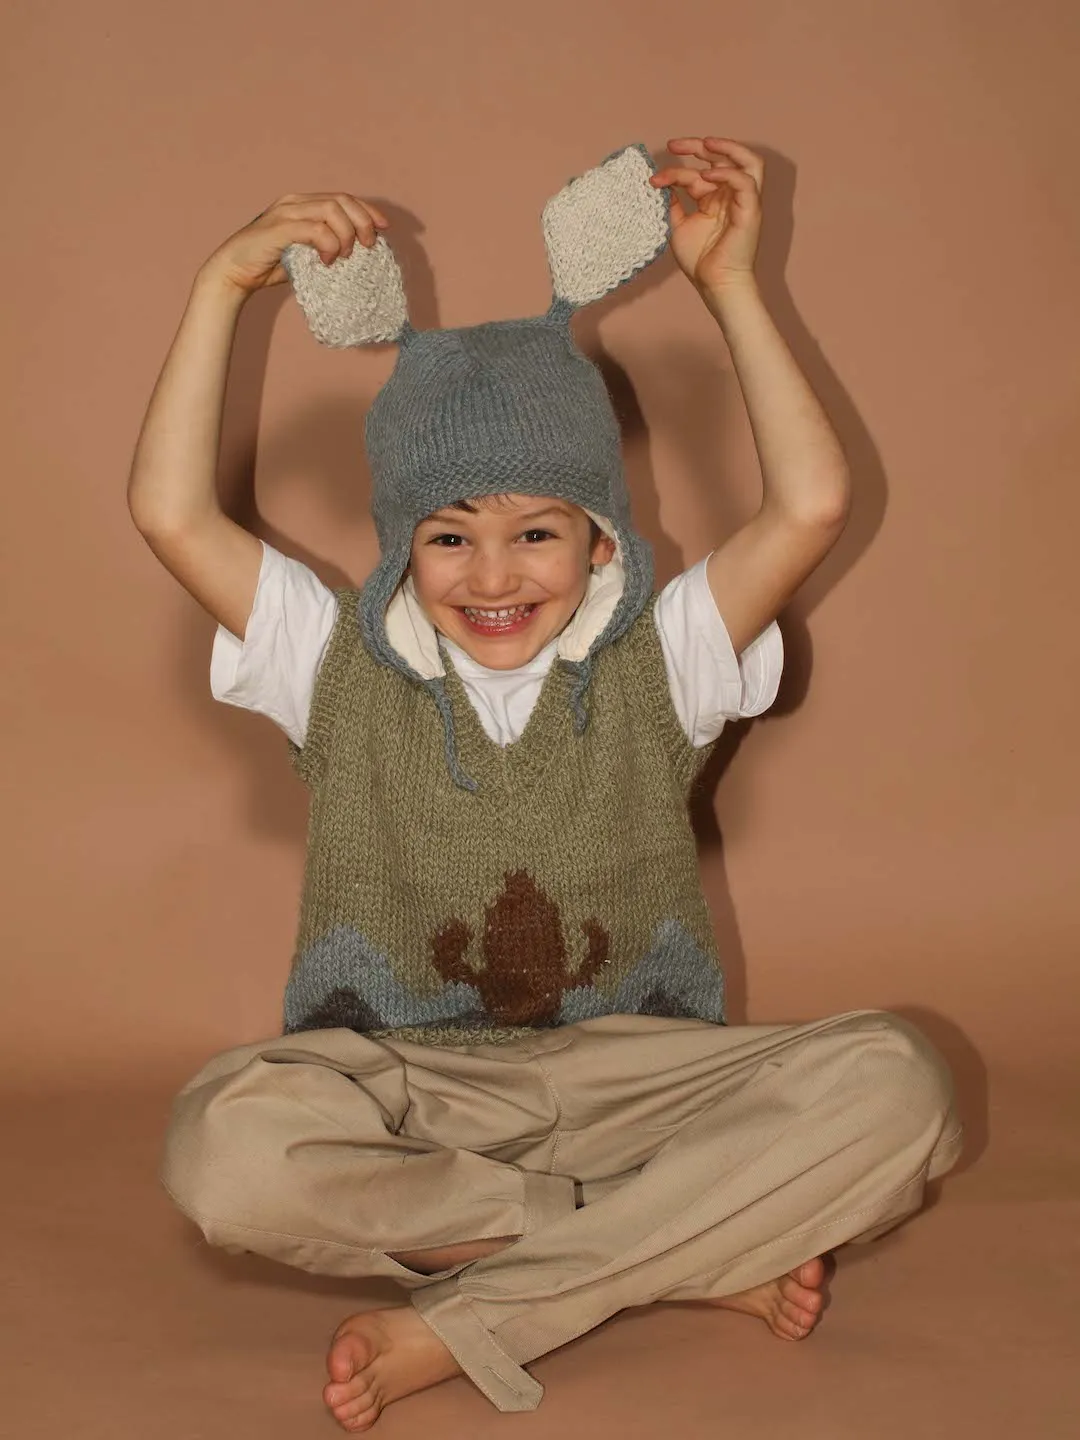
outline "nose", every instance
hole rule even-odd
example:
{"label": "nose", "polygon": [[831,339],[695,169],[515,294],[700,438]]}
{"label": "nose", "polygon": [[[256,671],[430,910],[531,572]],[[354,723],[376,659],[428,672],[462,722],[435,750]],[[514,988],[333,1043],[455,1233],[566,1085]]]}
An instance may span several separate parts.
{"label": "nose", "polygon": [[519,587],[519,581],[511,556],[504,547],[478,548],[474,554],[467,579],[468,588],[476,599],[492,602],[504,600],[513,596]]}

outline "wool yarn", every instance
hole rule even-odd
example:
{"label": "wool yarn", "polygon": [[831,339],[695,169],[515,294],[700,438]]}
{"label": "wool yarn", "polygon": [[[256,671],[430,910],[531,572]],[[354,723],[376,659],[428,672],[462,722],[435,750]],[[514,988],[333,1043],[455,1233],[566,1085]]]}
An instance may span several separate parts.
{"label": "wool yarn", "polygon": [[300,924],[283,1017],[287,1031],[337,1027],[440,1045],[509,1040],[524,1033],[618,1012],[723,1020],[723,981],[699,874],[685,797],[708,751],[688,741],[672,704],[651,602],[621,639],[597,660],[595,714],[584,736],[575,732],[566,698],[573,676],[557,665],[548,674],[524,735],[504,748],[487,737],[455,672],[448,671],[446,690],[465,764],[480,782],[476,794],[455,785],[443,762],[444,737],[438,713],[403,675],[374,661],[352,621],[355,590],[339,593],[339,618],[321,666],[304,748],[290,747],[295,766],[313,793]]}
{"label": "wool yarn", "polygon": [[568,701],[579,733],[588,721],[586,701],[595,655],[625,632],[639,615],[653,588],[652,549],[632,528],[618,423],[600,369],[575,345],[569,323],[574,312],[624,284],[661,254],[670,236],[670,207],[667,192],[648,183],[656,168],[643,144],[627,146],[564,187],[543,207],[542,226],[553,286],[553,301],[544,315],[422,332],[410,325],[402,276],[384,236],[326,267],[311,246],[291,245],[282,259],[313,334],[324,345],[344,347],[396,340],[400,347],[394,370],[370,406],[365,425],[365,444],[372,477],[372,509],[382,554],[357,603],[356,618],[373,657],[426,687],[446,726],[446,757],[456,783],[469,790],[477,784],[460,763],[443,677],[421,677],[387,637],[386,612],[408,566],[413,533],[420,520],[449,504],[492,494],[517,493],[559,497],[609,521],[619,547],[625,579],[618,605],[586,655],[577,660]]}

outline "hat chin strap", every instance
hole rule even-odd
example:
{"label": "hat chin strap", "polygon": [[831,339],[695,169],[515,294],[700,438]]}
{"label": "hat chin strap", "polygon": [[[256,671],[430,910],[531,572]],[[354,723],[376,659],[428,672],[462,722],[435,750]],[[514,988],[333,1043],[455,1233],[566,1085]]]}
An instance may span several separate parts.
{"label": "hat chin strap", "polygon": [[623,594],[625,578],[622,550],[617,534],[607,519],[587,510],[588,514],[606,536],[615,542],[616,550],[612,559],[604,565],[591,567],[585,595],[570,621],[558,637],[557,653],[560,658],[576,662],[584,660],[594,642],[607,626]]}
{"label": "hat chin strap", "polygon": [[[574,662],[584,660],[594,642],[607,626],[623,594],[625,578],[621,545],[610,521],[590,511],[585,511],[603,532],[616,543],[616,553],[607,564],[592,567],[584,597],[570,621],[558,637],[557,653],[560,658]],[[436,679],[446,675],[436,629],[423,610],[415,591],[411,575],[406,574],[395,590],[387,608],[384,621],[387,642],[422,680]]]}

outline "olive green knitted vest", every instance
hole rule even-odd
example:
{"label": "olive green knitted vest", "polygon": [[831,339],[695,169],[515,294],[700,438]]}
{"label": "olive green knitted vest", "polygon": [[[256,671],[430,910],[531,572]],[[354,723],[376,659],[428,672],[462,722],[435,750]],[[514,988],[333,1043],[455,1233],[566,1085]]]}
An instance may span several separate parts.
{"label": "olive green knitted vest", "polygon": [[674,711],[651,601],[626,634],[596,655],[587,728],[576,733],[568,697],[574,673],[559,661],[550,670],[523,735],[505,748],[488,738],[451,664],[447,664],[447,688],[461,767],[478,783],[474,792],[455,784],[446,766],[444,721],[429,691],[367,653],[357,621],[357,590],[339,591],[339,617],[318,675],[304,748],[290,746],[294,765],[313,793],[297,948],[285,998],[285,1031],[339,1027],[442,1045],[512,1039],[525,1029],[556,1026],[611,1013],[691,1016],[723,1024],[723,985],[686,807],[687,793],[709,750],[690,745]]}

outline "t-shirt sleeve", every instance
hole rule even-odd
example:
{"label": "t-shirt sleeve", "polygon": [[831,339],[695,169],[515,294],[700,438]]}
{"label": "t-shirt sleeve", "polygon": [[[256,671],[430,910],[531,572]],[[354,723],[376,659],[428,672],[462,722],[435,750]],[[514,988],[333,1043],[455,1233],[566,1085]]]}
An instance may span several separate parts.
{"label": "t-shirt sleeve", "polygon": [[337,597],[305,564],[282,554],[263,542],[263,555],[253,606],[243,642],[221,625],[215,634],[210,669],[211,692],[216,700],[265,715],[280,727],[298,747],[304,744],[315,681],[337,616]]}
{"label": "t-shirt sleeve", "polygon": [[783,642],[778,624],[774,621],[737,656],[706,579],[707,557],[667,584],[657,599],[654,614],[664,656],[673,703],[686,735],[694,746],[702,746],[716,739],[727,721],[757,716],[772,706],[778,691],[784,660]]}

